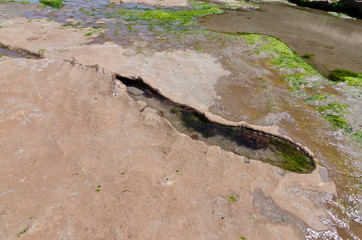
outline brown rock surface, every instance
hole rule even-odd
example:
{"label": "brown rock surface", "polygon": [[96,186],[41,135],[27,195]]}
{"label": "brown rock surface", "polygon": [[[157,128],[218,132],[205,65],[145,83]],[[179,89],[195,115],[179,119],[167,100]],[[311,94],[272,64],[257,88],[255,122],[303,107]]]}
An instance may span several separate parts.
{"label": "brown rock surface", "polygon": [[[96,50],[103,49],[108,45],[85,45],[89,40],[82,31],[57,28],[57,23],[40,20],[30,23],[25,19],[1,20],[1,26],[8,26],[0,31],[1,42],[14,48],[24,48],[35,52],[45,48],[45,58],[40,60],[18,59],[8,59],[0,62],[0,183],[0,236],[4,239],[15,239],[22,229],[28,230],[21,236],[25,239],[237,239],[242,235],[250,239],[304,239],[304,232],[309,228],[316,230],[328,230],[319,217],[328,217],[321,203],[326,196],[335,192],[334,184],[321,175],[319,169],[308,175],[281,172],[278,168],[258,161],[250,161],[214,146],[210,146],[179,133],[153,109],[145,107],[144,103],[134,101],[126,94],[122,85],[113,81],[108,72],[117,70],[120,75],[137,74],[145,70],[136,65],[130,72],[128,59],[134,63],[132,56],[106,56]],[[83,64],[98,64],[107,68],[105,72],[64,61],[73,57]],[[166,52],[171,58],[182,59],[179,52]],[[216,62],[209,56],[200,54],[200,59],[207,58],[208,63]],[[155,62],[165,56],[161,54],[147,60]],[[150,65],[155,69],[148,78],[156,78],[157,66]],[[191,69],[184,69],[185,75],[195,73]],[[183,74],[171,81],[182,80]],[[196,62],[196,68],[206,66]],[[172,70],[163,77],[172,76]],[[219,74],[225,74],[220,67]],[[117,46],[120,52],[125,50]]]}

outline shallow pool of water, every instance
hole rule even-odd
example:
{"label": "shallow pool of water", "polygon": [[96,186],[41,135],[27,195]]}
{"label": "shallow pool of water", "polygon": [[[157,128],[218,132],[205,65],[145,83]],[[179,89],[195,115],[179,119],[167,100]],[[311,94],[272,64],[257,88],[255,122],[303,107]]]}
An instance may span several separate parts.
{"label": "shallow pool of water", "polygon": [[200,19],[200,24],[210,30],[227,33],[258,33],[273,36],[286,43],[301,56],[306,56],[306,60],[314,66],[319,71],[326,74],[334,69],[347,69],[351,71],[358,72],[362,72],[362,21],[342,19],[318,10],[311,9],[292,6],[280,3],[264,3],[259,10],[251,10],[229,11],[222,15],[210,15]]}

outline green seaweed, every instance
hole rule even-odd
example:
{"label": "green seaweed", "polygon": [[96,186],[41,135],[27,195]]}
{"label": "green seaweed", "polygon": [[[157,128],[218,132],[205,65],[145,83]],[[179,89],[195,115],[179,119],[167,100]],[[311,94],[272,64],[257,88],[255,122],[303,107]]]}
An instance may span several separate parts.
{"label": "green seaweed", "polygon": [[94,191],[96,192],[100,192],[101,191],[101,187],[103,186],[99,185],[98,185],[96,190]]}
{"label": "green seaweed", "polygon": [[318,107],[318,111],[321,112],[331,111],[335,113],[346,113],[345,108],[346,110],[349,106],[346,104],[341,103],[337,102],[333,102],[325,105],[322,105]]}
{"label": "green seaweed", "polygon": [[341,69],[335,69],[330,73],[328,77],[331,81],[338,82],[346,82],[348,85],[353,86],[358,88],[362,88],[362,74],[360,73],[350,72],[352,71]]}
{"label": "green seaweed", "polygon": [[238,201],[237,200],[235,196],[230,196],[228,197],[229,201],[234,202]]}
{"label": "green seaweed", "polygon": [[349,112],[345,110],[349,107],[347,104],[345,104],[337,102],[333,102],[328,104],[327,104],[317,107],[317,109],[321,114],[321,116],[329,122],[334,130],[343,129],[347,133],[351,133],[353,130],[350,124],[348,123],[343,115]]}
{"label": "green seaweed", "polygon": [[49,6],[53,8],[61,8],[64,4],[63,5],[63,0],[39,0],[39,2],[45,5]]}
{"label": "green seaweed", "polygon": [[322,100],[327,98],[327,95],[323,94],[314,94],[313,96],[305,100],[306,103],[312,103],[318,101],[322,101]]}
{"label": "green seaweed", "polygon": [[180,109],[176,107],[172,107],[170,110],[170,113],[175,114],[176,114],[180,112]]}
{"label": "green seaweed", "polygon": [[359,130],[357,131],[351,135],[352,140],[358,143],[362,143],[362,131]]}
{"label": "green seaweed", "polygon": [[316,76],[321,76],[313,67],[303,60],[303,58],[299,56],[286,44],[276,38],[259,34],[244,34],[239,35],[239,38],[243,39],[246,43],[250,45],[258,55],[266,55],[270,58],[272,66],[280,70],[294,70],[293,73],[283,74],[282,76],[291,86],[290,90],[298,94],[306,94],[303,90],[304,86],[307,86],[308,82],[306,79]]}
{"label": "green seaweed", "polygon": [[198,118],[194,113],[190,112],[182,112],[182,121],[184,125],[188,128],[196,130],[200,130],[202,131],[205,126],[205,123]]}
{"label": "green seaweed", "polygon": [[158,8],[154,9],[134,7],[130,9],[120,8],[117,9],[114,5],[108,5],[116,10],[113,12],[109,12],[104,14],[106,18],[110,18],[117,17],[121,18],[126,21],[143,25],[148,25],[154,30],[156,26],[161,27],[160,31],[164,32],[173,33],[185,33],[189,27],[193,26],[193,27],[197,26],[196,18],[212,14],[220,14],[224,12],[217,6],[213,4],[200,2],[196,2],[188,9],[162,8]]}
{"label": "green seaweed", "polygon": [[322,113],[322,117],[331,123],[333,129],[337,130],[340,129],[344,129],[346,133],[351,133],[353,130],[350,124],[348,123],[343,115],[340,115],[328,113]]}
{"label": "green seaweed", "polygon": [[313,57],[315,55],[313,54],[305,54],[301,56],[302,58],[309,59]]}
{"label": "green seaweed", "polygon": [[23,235],[28,231],[30,227],[26,226],[27,227],[23,227],[17,235],[18,239],[19,238]]}
{"label": "green seaweed", "polygon": [[272,163],[272,164],[276,165],[283,169],[299,173],[308,173],[312,172],[315,168],[316,167],[315,162],[312,158],[309,157],[299,149],[293,146],[293,147],[288,144],[280,139],[275,137],[271,137],[272,143],[275,150],[274,150],[278,155],[282,157],[283,161],[284,162]]}

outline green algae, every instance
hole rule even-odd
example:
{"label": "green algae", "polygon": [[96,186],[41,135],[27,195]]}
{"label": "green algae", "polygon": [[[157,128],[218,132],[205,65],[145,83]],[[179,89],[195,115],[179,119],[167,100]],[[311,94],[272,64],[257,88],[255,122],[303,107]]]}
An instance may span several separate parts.
{"label": "green algae", "polygon": [[343,115],[334,114],[328,113],[322,113],[322,117],[331,123],[333,129],[336,130],[340,129],[344,129],[346,133],[350,133],[353,131],[352,128]]}
{"label": "green algae", "polygon": [[[314,77],[322,77],[318,71],[317,71],[310,65],[301,57],[292,50],[288,45],[277,39],[273,37],[259,34],[243,34],[239,36],[239,37],[252,47],[255,53],[259,55],[267,56],[271,59],[271,63],[273,67],[281,71],[289,72],[281,75],[290,85],[290,90],[300,95],[304,95],[303,88],[309,84],[308,79]],[[292,73],[288,73],[292,71],[293,69]]]}
{"label": "green algae", "polygon": [[[360,139],[359,130],[354,130],[351,125],[346,119],[345,114],[348,114],[347,108],[349,107],[347,104],[334,101],[335,102],[330,102],[333,96],[329,94],[323,94],[319,90],[315,93],[317,89],[321,89],[325,85],[329,84],[327,80],[301,57],[299,56],[286,44],[273,37],[257,34],[243,34],[239,37],[250,45],[256,54],[270,58],[272,67],[280,71],[284,80],[289,83],[290,90],[300,96],[305,98],[304,102],[315,106],[315,108],[321,117],[330,123],[332,129],[337,130],[342,129],[346,134],[350,135],[351,139],[357,141]],[[329,80],[336,82],[345,82],[350,86],[361,89],[362,85],[362,74],[356,73],[341,69],[335,69],[329,76]],[[317,81],[310,81],[310,79],[320,79]],[[311,92],[307,92],[305,88],[309,88]],[[285,74],[282,72],[288,72]]]}
{"label": "green algae", "polygon": [[55,8],[61,8],[64,4],[63,5],[63,0],[39,0],[39,2],[50,7]]}
{"label": "green algae", "polygon": [[31,227],[25,226],[27,227],[23,227],[17,235],[18,238],[22,237],[29,229]]}
{"label": "green algae", "polygon": [[318,93],[310,97],[305,100],[306,103],[312,103],[318,101],[322,101],[322,100],[327,98],[328,96],[324,94]]}
{"label": "green algae", "polygon": [[362,89],[362,75],[361,73],[357,73],[342,69],[335,69],[330,73],[328,77],[331,81],[340,82],[345,82],[349,85],[354,87]]}
{"label": "green algae", "polygon": [[155,24],[160,26],[171,27],[170,25],[184,26],[188,26],[196,24],[195,18],[201,17],[212,14],[220,14],[224,12],[217,6],[213,4],[207,3],[202,3],[200,2],[192,5],[191,9],[175,9],[171,8],[157,9],[137,8],[129,9],[122,8],[120,9],[116,9],[114,13],[106,13],[107,17],[120,17],[129,22],[140,21],[144,24],[150,25],[151,24]]}

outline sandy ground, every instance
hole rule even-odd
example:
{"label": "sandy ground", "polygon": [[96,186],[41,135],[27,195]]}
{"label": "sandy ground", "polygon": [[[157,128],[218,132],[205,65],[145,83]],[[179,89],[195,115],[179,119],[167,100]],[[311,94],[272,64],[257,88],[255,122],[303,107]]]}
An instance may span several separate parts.
{"label": "sandy ground", "polygon": [[[211,55],[189,51],[162,52],[140,58],[135,54],[127,54],[130,50],[112,44],[96,45],[86,45],[92,40],[84,35],[84,30],[62,29],[58,23],[40,20],[30,22],[23,18],[0,19],[0,42],[14,49],[21,48],[36,52],[44,50],[45,59],[6,59],[0,62],[0,182],[0,239],[15,239],[18,235],[25,239],[238,239],[242,236],[252,239],[303,239],[307,229],[322,230],[329,228],[320,221],[328,216],[321,202],[335,191],[335,186],[328,178],[325,168],[318,167],[311,175],[284,173],[277,168],[258,161],[248,160],[178,133],[164,118],[141,102],[134,102],[126,93],[122,84],[113,81],[110,72],[116,72],[124,76],[139,76],[149,79],[162,79],[153,82],[170,96],[183,103],[199,101],[190,88],[187,96],[172,94],[172,84],[179,84],[179,88],[186,86],[178,82],[195,76],[198,81],[210,81],[211,87],[220,76],[228,74]],[[201,99],[199,108],[213,103],[207,99]],[[70,59],[76,59],[78,64],[71,64]],[[86,65],[101,66],[98,70]]]}

